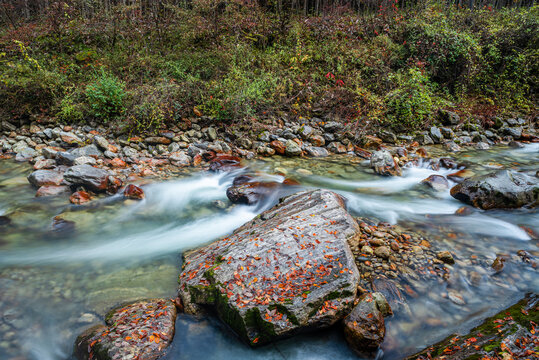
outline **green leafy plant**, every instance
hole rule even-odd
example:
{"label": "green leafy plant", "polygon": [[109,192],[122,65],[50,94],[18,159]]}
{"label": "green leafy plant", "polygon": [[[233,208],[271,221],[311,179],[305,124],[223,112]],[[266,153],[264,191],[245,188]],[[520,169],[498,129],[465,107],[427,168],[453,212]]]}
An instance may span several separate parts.
{"label": "green leafy plant", "polygon": [[407,72],[394,74],[390,76],[391,80],[395,81],[397,88],[387,94],[385,100],[387,108],[387,118],[393,127],[404,129],[416,129],[426,125],[427,121],[431,115],[433,103],[431,85],[427,76],[423,74],[421,70],[417,68],[410,68]]}
{"label": "green leafy plant", "polygon": [[94,116],[106,122],[122,114],[125,109],[124,104],[125,94],[125,84],[116,77],[102,70],[94,81],[86,87],[86,94],[88,103],[91,111]]}

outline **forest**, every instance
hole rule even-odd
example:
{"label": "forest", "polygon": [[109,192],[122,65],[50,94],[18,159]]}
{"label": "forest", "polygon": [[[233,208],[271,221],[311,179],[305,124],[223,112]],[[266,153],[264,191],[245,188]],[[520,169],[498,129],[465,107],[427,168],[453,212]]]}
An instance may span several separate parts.
{"label": "forest", "polygon": [[284,117],[297,119],[313,117],[339,119],[357,128],[388,125],[397,131],[421,130],[429,126],[437,108],[455,109],[465,117],[488,124],[497,116],[513,112],[529,115],[537,109],[539,10],[534,1],[338,0],[261,0],[257,1],[165,0],[83,0],[61,1],[37,0],[0,1],[0,117],[25,124],[33,121],[64,124],[86,123],[112,124],[121,131],[129,133],[153,132],[192,116],[205,116],[219,123],[255,124],[275,123]]}

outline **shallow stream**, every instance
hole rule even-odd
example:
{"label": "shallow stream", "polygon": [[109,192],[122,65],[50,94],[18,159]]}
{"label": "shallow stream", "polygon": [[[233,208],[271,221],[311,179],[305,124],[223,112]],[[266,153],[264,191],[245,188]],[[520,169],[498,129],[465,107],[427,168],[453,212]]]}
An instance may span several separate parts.
{"label": "shallow stream", "polygon": [[[0,359],[69,359],[76,335],[90,325],[99,322],[106,310],[116,304],[142,298],[175,297],[182,251],[210,242],[229,233],[275,203],[274,198],[259,206],[228,206],[226,191],[235,174],[195,173],[169,180],[149,182],[143,186],[146,196],[144,201],[123,200],[120,196],[98,199],[85,206],[68,205],[66,197],[38,198],[26,179],[31,170],[31,166],[5,160],[0,162]],[[381,355],[386,359],[400,359],[455,332],[465,331],[484,318],[515,302],[527,292],[539,292],[539,277],[536,270],[517,256],[517,250],[524,250],[534,257],[539,256],[538,241],[534,234],[539,234],[539,210],[483,211],[474,210],[469,216],[454,215],[463,204],[452,198],[447,191],[437,193],[426,189],[418,182],[432,174],[447,175],[455,170],[431,170],[427,163],[405,169],[403,177],[383,178],[375,175],[355,157],[337,156],[323,159],[293,159],[277,157],[248,163],[261,177],[284,178],[279,173],[298,180],[304,188],[329,188],[346,196],[349,210],[355,215],[400,225],[421,233],[435,249],[452,251],[456,259],[449,281],[429,280],[413,282],[405,309],[386,321],[387,332]],[[337,329],[300,336],[257,349],[252,349],[242,343],[217,319],[197,318],[181,314],[178,319],[176,336],[167,359],[329,359],[356,359]],[[531,144],[522,149],[498,147],[491,150],[458,153],[455,157],[476,175],[500,168],[537,171],[539,162],[539,144]],[[497,254],[508,254],[508,260],[502,272],[496,274],[490,267]],[[65,226],[51,227],[55,215],[68,221]],[[434,157],[441,149],[433,148],[428,150]]]}

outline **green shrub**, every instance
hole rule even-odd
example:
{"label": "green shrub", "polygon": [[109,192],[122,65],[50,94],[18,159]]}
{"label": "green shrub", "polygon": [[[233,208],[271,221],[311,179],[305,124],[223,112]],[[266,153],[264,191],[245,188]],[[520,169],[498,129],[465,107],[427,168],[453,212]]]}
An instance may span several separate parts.
{"label": "green shrub", "polygon": [[130,93],[129,104],[127,114],[127,123],[131,132],[140,133],[155,131],[163,128],[166,124],[170,124],[181,120],[181,106],[177,101],[180,90],[178,85],[171,83],[160,83],[154,86],[144,86]]}
{"label": "green shrub", "polygon": [[116,77],[107,73],[102,70],[93,83],[89,84],[86,88],[86,93],[87,99],[92,115],[106,122],[120,115],[124,112],[125,84]]}
{"label": "green shrub", "polygon": [[78,123],[84,120],[84,115],[85,111],[84,106],[79,100],[78,94],[74,93],[68,93],[60,102],[58,111],[56,115],[59,121],[65,123]]}
{"label": "green shrub", "polygon": [[404,74],[398,73],[389,76],[397,84],[397,88],[387,94],[385,99],[387,110],[387,118],[392,126],[397,129],[417,129],[427,125],[427,121],[432,111],[433,102],[431,85],[428,78],[418,68],[411,68]]}

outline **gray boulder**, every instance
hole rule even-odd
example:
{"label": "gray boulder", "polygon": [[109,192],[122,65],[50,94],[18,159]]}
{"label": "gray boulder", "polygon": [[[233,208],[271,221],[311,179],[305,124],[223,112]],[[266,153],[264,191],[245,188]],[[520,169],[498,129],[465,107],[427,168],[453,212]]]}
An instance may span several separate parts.
{"label": "gray boulder", "polygon": [[105,170],[94,167],[90,165],[84,164],[70,167],[64,174],[64,179],[72,185],[83,186],[90,190],[98,192],[107,190],[107,188],[109,172]]}
{"label": "gray boulder", "polygon": [[473,177],[462,182],[451,189],[451,194],[454,198],[481,209],[506,208],[518,208],[524,206],[536,207],[539,202],[539,180],[534,177],[521,173],[510,170],[502,170],[485,175]]}
{"label": "gray boulder", "polygon": [[344,200],[337,194],[323,189],[293,194],[285,198],[277,205],[235,231],[232,235],[199,249],[184,254],[184,267],[179,279],[179,294],[187,313],[197,313],[202,305],[213,307],[220,317],[242,338],[253,346],[260,345],[298,333],[331,326],[348,314],[353,305],[359,274],[347,240],[359,235],[359,227],[344,207]]}
{"label": "gray boulder", "polygon": [[306,148],[306,151],[309,156],[316,157],[325,157],[329,155],[328,151],[325,148],[321,147],[315,147],[311,146]]}
{"label": "gray boulder", "polygon": [[302,152],[301,148],[295,141],[291,140],[287,140],[285,147],[285,154],[288,156],[300,156]]}
{"label": "gray boulder", "polygon": [[69,152],[76,158],[83,156],[89,156],[102,157],[103,153],[98,149],[96,145],[92,144],[83,147],[77,148]]}

